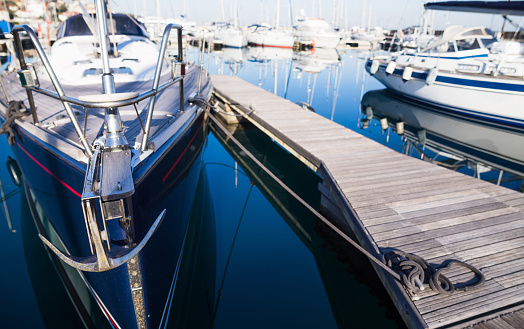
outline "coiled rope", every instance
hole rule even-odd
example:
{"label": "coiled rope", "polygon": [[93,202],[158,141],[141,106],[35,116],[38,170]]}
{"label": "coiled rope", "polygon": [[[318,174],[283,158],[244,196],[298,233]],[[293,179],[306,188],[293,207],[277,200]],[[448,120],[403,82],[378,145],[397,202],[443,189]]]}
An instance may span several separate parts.
{"label": "coiled rope", "polygon": [[15,136],[13,128],[12,130],[12,125],[15,119],[30,115],[22,101],[10,101],[8,105],[6,116],[6,120],[0,127],[0,135],[6,133],[9,145],[12,146],[15,144]]}
{"label": "coiled rope", "polygon": [[[407,289],[416,294],[422,290],[419,286],[416,281],[420,279],[421,287],[426,277],[425,271],[428,271],[429,284],[432,289],[444,295],[450,295],[456,290],[469,290],[476,289],[484,283],[485,279],[484,275],[477,269],[470,265],[459,261],[451,261],[445,266],[436,269],[432,267],[422,258],[418,256],[396,251],[395,254],[389,252],[383,255],[382,261],[373,255],[362,247],[328,220],[299,196],[277,177],[266,167],[250,152],[211,114],[209,109],[214,107],[203,98],[197,97],[193,101],[204,109],[213,122],[253,161],[272,178],[285,190],[329,227],[345,240],[365,255],[373,262],[390,274],[398,281],[404,284]],[[456,288],[447,277],[442,274],[444,270],[449,269],[451,265],[458,265],[466,267],[476,274],[480,278],[475,284]]]}
{"label": "coiled rope", "polygon": [[[436,268],[432,266],[425,260],[419,256],[399,251],[389,251],[383,255],[383,262],[400,274],[401,280],[405,287],[415,294],[420,293],[423,289],[422,283],[427,282],[432,290],[440,294],[448,296],[452,295],[456,290],[465,291],[471,291],[477,289],[484,284],[485,280],[484,274],[471,265],[461,261],[453,260],[445,262],[445,264]],[[476,282],[459,286],[453,284],[443,273],[445,271],[458,266],[465,267],[473,273],[477,279]]]}

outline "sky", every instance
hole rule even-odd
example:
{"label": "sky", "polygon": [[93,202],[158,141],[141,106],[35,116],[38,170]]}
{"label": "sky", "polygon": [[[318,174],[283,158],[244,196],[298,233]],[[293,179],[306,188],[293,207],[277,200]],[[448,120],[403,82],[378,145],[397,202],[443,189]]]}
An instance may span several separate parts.
{"label": "sky", "polygon": [[[334,23],[333,16],[338,17],[340,27],[365,26],[380,26],[386,29],[404,28],[415,25],[419,25],[425,1],[419,0],[280,0],[280,27],[291,26],[289,13],[290,3],[295,18],[303,8],[307,16],[319,16],[325,19],[330,24]],[[260,22],[261,16],[264,21],[271,24],[275,22],[277,0],[147,0],[110,0],[114,11],[125,11],[135,15],[135,11],[140,15],[144,12],[151,16],[157,15],[157,3],[162,17],[174,17],[184,13],[186,7],[187,18],[200,24],[222,20],[221,1],[223,3],[226,22],[230,16],[230,8],[234,8],[236,1],[238,5],[239,24],[243,26]],[[446,25],[483,26],[496,30],[500,30],[503,21],[501,17],[487,14],[475,14],[455,12],[434,11],[427,14],[435,16],[433,20],[435,29],[443,29]],[[518,24],[522,17],[510,17]]]}

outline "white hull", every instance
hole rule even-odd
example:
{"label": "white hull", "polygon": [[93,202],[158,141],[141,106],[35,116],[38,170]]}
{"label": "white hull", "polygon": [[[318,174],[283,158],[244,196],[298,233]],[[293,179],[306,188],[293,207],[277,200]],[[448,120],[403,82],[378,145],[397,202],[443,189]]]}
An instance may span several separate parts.
{"label": "white hull", "polygon": [[[409,97],[418,99],[430,104],[446,108],[450,111],[473,117],[478,119],[491,121],[501,124],[524,125],[524,112],[519,107],[524,99],[524,80],[506,79],[475,75],[468,75],[457,73],[447,73],[439,72],[436,81],[428,86],[425,79],[428,71],[414,70],[411,78],[408,82],[401,77],[405,68],[397,68],[393,74],[385,73],[386,65],[382,64],[374,77],[391,90]],[[369,73],[370,62],[365,66]]]}
{"label": "white hull", "polygon": [[247,46],[248,42],[247,41],[247,37],[245,31],[227,28],[228,29],[221,29],[216,31],[215,35],[215,39],[221,40],[225,47],[242,48]]}
{"label": "white hull", "polygon": [[336,48],[340,41],[342,37],[335,33],[321,33],[303,32],[297,31],[295,35],[295,40],[305,43],[311,43],[311,46],[315,48]]}
{"label": "white hull", "polygon": [[295,40],[304,43],[310,43],[312,47],[319,48],[335,48],[339,44],[342,37],[330,27],[331,26],[322,19],[316,18],[299,17],[296,27]]}
{"label": "white hull", "polygon": [[268,31],[255,31],[248,34],[248,43],[257,46],[267,47],[288,48],[293,48],[294,38],[292,34],[281,31],[276,31],[270,30]]}

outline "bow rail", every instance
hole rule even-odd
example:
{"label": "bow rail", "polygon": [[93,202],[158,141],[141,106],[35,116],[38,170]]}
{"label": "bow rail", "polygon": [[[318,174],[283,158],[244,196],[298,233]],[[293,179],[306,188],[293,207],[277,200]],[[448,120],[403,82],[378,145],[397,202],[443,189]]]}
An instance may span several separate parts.
{"label": "bow rail", "polygon": [[[56,91],[39,87],[36,75],[34,81],[29,77],[21,80],[28,93],[29,105],[33,114],[34,124],[38,123],[36,108],[34,104],[32,92],[36,92],[55,99],[62,102],[75,131],[79,138],[85,151],[90,158],[93,156],[93,149],[88,143],[85,133],[82,129],[71,107],[71,104],[77,105],[87,109],[90,108],[116,108],[130,105],[134,105],[143,100],[149,98],[149,103],[147,111],[147,120],[144,128],[144,133],[141,148],[142,151],[146,151],[149,143],[149,136],[156,100],[156,96],[163,91],[176,83],[180,83],[180,111],[184,112],[184,93],[183,82],[185,74],[185,63],[183,62],[182,39],[182,26],[174,24],[168,24],[164,31],[157,61],[155,73],[151,89],[139,94],[132,98],[108,101],[103,99],[96,101],[88,101],[84,99],[73,97],[66,95],[36,34],[28,25],[18,25],[13,28],[12,32],[15,42],[15,52],[20,64],[21,71],[19,73],[35,74],[24,60],[23,50],[20,35],[25,32],[33,44],[42,64],[46,70]],[[160,85],[159,84],[161,73],[170,34],[173,29],[177,29],[178,45],[178,55],[176,59],[171,62],[172,78]]]}

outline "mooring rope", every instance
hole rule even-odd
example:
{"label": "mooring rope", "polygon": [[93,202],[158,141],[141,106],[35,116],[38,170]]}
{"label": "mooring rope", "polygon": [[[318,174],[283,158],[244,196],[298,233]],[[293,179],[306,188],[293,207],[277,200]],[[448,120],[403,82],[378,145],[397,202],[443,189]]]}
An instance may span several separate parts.
{"label": "mooring rope", "polygon": [[[482,285],[485,281],[485,277],[479,270],[472,266],[463,262],[454,260],[447,262],[447,264],[436,269],[428,264],[422,257],[398,251],[390,252],[383,255],[383,260],[379,259],[366,250],[337,227],[299,196],[277,177],[266,167],[233,136],[210,112],[209,108],[214,108],[207,101],[201,98],[194,99],[203,108],[214,123],[252,160],[285,190],[310,211],[325,224],[366,256],[373,262],[390,274],[398,281],[414,294],[419,293],[426,277],[428,278],[427,282],[432,290],[444,295],[450,295],[456,290],[461,290],[466,291],[476,289]],[[443,275],[443,271],[451,268],[451,266],[462,266],[472,271],[478,278],[477,282],[459,287],[456,287],[448,278]]]}
{"label": "mooring rope", "polygon": [[12,127],[13,122],[17,119],[31,114],[29,112],[22,101],[12,101],[8,103],[8,107],[6,113],[6,120],[0,127],[0,135],[6,133],[9,146],[13,146],[15,142],[15,136],[14,131]]}
{"label": "mooring rope", "polygon": [[195,101],[200,103],[199,105],[203,108],[215,124],[252,160],[271,177],[283,188],[315,215],[323,222],[365,255],[388,272],[399,281],[401,281],[400,276],[390,268],[362,247],[334,225],[293,191],[269,170],[230,133],[210,112],[208,107],[210,104],[204,99],[197,98]]}
{"label": "mooring rope", "polygon": [[[255,111],[253,107],[249,112],[241,114],[230,113],[226,111],[221,110],[218,105],[213,106],[206,101],[207,106],[212,109],[215,113],[219,113],[225,115],[227,115],[235,117],[243,117],[247,115],[249,115]],[[200,102],[204,101],[202,99],[198,99],[199,103]]]}
{"label": "mooring rope", "polygon": [[[423,289],[422,283],[427,282],[432,290],[440,294],[448,296],[452,295],[456,290],[467,291],[471,291],[479,288],[485,281],[485,277],[483,273],[471,265],[461,261],[455,260],[448,261],[436,268],[430,265],[426,260],[419,256],[395,250],[387,252],[383,256],[383,261],[390,267],[401,275],[402,282],[406,288],[415,294],[420,293]],[[466,285],[455,286],[442,272],[458,266],[464,267],[472,272],[477,278],[477,282]]]}

